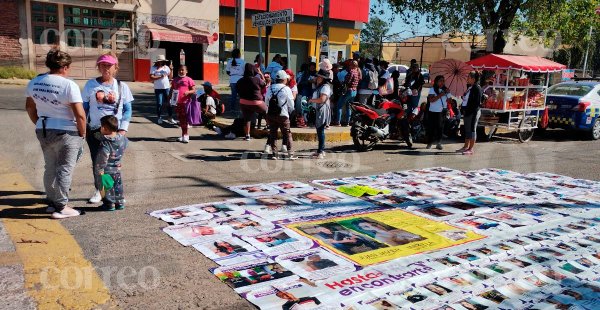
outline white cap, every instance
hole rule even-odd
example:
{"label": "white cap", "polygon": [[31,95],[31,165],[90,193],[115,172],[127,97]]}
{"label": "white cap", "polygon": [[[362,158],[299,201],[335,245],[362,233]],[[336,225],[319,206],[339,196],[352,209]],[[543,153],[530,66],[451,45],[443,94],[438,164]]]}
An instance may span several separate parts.
{"label": "white cap", "polygon": [[288,74],[283,70],[279,70],[276,74],[275,76],[275,80],[281,80],[288,79],[290,78]]}

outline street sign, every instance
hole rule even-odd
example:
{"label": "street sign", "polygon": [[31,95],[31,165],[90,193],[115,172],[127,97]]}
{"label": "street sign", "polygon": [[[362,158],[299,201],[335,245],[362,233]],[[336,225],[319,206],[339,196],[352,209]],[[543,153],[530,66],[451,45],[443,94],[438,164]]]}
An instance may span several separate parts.
{"label": "street sign", "polygon": [[294,18],[293,9],[287,9],[283,10],[260,13],[252,15],[252,27],[256,28],[259,27],[272,26],[272,25],[289,23],[293,22]]}
{"label": "street sign", "polygon": [[226,40],[224,44],[224,50],[229,52],[233,50],[234,48],[234,42],[232,41]]}

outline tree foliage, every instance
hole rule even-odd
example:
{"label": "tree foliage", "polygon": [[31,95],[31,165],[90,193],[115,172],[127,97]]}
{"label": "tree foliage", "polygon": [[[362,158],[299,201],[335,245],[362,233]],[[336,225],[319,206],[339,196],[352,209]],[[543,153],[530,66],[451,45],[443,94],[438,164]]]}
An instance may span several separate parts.
{"label": "tree foliage", "polygon": [[377,13],[381,7],[388,5],[397,13],[400,20],[412,26],[419,21],[421,16],[425,16],[428,24],[437,26],[444,32],[451,31],[471,33],[483,32],[489,36],[493,36],[494,41],[493,51],[500,54],[506,45],[505,32],[510,29],[516,19],[527,19],[541,10],[550,15],[556,13],[563,3],[572,0],[377,0],[380,7],[374,8],[372,13]]}
{"label": "tree foliage", "polygon": [[381,41],[384,40],[386,35],[390,29],[390,25],[376,16],[371,17],[369,21],[361,32],[360,36],[361,38],[360,50],[362,54],[368,55],[372,57],[379,57],[380,53],[380,49]]}

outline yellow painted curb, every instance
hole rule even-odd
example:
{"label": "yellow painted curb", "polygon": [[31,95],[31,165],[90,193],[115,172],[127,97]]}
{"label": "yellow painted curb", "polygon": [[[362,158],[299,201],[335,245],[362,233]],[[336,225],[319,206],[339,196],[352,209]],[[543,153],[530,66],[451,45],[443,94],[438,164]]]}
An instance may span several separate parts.
{"label": "yellow painted curb", "polygon": [[[86,260],[80,247],[74,238],[59,221],[50,219],[48,215],[26,215],[21,218],[12,219],[6,218],[2,219],[5,229],[15,245],[16,252],[23,266],[25,277],[25,288],[37,303],[38,309],[93,309],[109,303],[111,299],[110,293],[90,262]],[[15,199],[32,198],[37,197],[32,195],[18,195],[18,192],[35,190],[20,173],[16,173],[0,174],[0,187],[5,191],[15,192]],[[38,205],[20,208],[33,209],[43,207]],[[0,210],[10,209],[10,206],[0,205]]]}
{"label": "yellow painted curb", "polygon": [[[352,138],[349,131],[347,132],[335,132],[325,131],[326,142],[351,142]],[[316,128],[313,132],[295,132],[292,128],[292,137],[294,141],[310,141],[317,142]],[[253,129],[251,132],[252,137],[257,138],[266,138],[269,134],[267,130],[262,130]],[[218,127],[221,128],[227,127],[231,125],[217,121],[213,121],[213,124]],[[279,138],[281,135],[279,132]]]}

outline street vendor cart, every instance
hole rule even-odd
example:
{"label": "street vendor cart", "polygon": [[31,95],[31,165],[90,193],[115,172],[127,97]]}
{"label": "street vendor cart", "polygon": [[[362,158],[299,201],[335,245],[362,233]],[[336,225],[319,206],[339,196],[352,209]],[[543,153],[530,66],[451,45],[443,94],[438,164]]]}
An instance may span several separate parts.
{"label": "street vendor cart", "polygon": [[499,127],[511,131],[517,130],[519,141],[526,142],[532,138],[541,116],[546,108],[546,99],[551,73],[559,72],[567,67],[565,66],[541,57],[490,54],[467,62],[475,69],[483,71],[482,75],[485,79],[484,93],[488,97],[482,104],[482,114],[477,132],[485,138],[490,139],[496,132]]}

